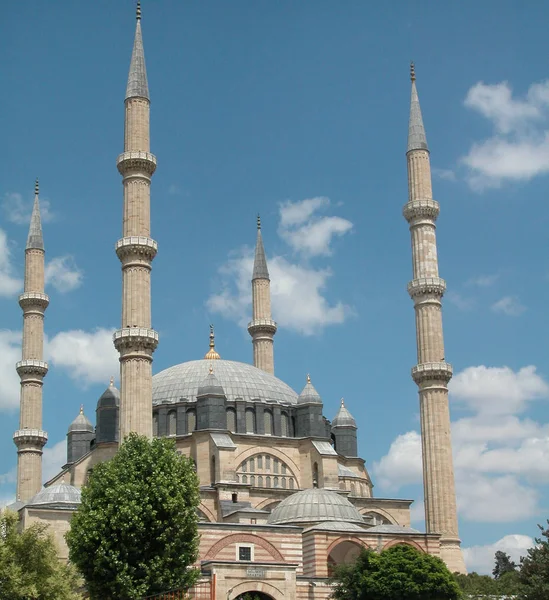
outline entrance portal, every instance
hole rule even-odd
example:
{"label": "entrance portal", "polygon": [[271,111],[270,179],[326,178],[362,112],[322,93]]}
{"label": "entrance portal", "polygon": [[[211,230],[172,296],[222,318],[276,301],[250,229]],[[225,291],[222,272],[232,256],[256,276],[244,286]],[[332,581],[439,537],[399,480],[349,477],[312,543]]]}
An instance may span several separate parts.
{"label": "entrance portal", "polygon": [[274,600],[271,596],[262,592],[251,590],[253,591],[248,591],[237,596],[234,600]]}

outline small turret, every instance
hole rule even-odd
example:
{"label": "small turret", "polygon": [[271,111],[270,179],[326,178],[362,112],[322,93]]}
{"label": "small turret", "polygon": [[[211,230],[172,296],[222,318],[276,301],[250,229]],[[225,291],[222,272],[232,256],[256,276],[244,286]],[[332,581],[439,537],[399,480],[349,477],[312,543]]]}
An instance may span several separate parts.
{"label": "small turret", "polygon": [[340,408],[336,416],[332,422],[332,433],[335,444],[336,451],[344,456],[355,457],[358,455],[357,442],[357,426],[354,418],[345,406],[343,398],[342,397]]}
{"label": "small turret", "polygon": [[83,412],[83,405],[81,405],[79,413],[69,427],[67,435],[67,464],[75,462],[90,451],[92,441],[94,437],[94,428]]}
{"label": "small turret", "polygon": [[198,387],[197,394],[197,429],[201,430],[206,429],[227,429],[226,402],[226,396],[223,388],[214,373],[213,365],[210,365],[208,374]]}
{"label": "small turret", "polygon": [[119,415],[120,393],[118,389],[114,386],[114,378],[111,377],[110,384],[98,400],[96,411],[96,444],[105,443],[118,442],[119,426]]}
{"label": "small turret", "polygon": [[316,389],[314,387],[311,381],[310,375],[308,373],[306,384],[299,396],[297,402],[299,404],[313,403],[316,404],[322,404],[322,400]]}
{"label": "small turret", "polygon": [[322,399],[313,385],[308,374],[306,384],[298,397],[296,409],[296,437],[318,437],[327,438],[326,427],[326,422],[322,414],[323,406]]}

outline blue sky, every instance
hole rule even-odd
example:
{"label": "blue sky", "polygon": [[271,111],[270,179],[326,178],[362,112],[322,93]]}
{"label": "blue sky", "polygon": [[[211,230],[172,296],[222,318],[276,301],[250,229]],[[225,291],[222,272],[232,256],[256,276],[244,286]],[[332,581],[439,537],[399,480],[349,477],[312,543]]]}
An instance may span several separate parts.
{"label": "blue sky", "polygon": [[[260,212],[273,283],[275,317],[280,326],[275,339],[276,374],[299,391],[308,372],[325,403],[325,414],[332,419],[342,396],[359,422],[360,451],[376,483],[375,495],[417,498],[414,523],[422,528],[417,392],[408,372],[416,360],[413,306],[405,290],[412,273],[409,232],[400,211],[408,196],[405,155],[409,101],[409,60],[416,61],[418,87],[432,160],[434,196],[441,204],[438,232],[440,271],[449,288],[444,303],[446,357],[455,367],[451,401],[461,534],[469,567],[489,571],[495,547],[519,556],[549,513],[548,318],[549,293],[547,173],[549,169],[549,73],[545,25],[549,10],[542,2],[429,3],[301,2],[182,2],[159,0],[143,4],[143,32],[152,105],[152,150],[159,159],[152,189],[152,232],[160,247],[153,269],[153,325],[161,334],[153,370],[200,357],[207,351],[208,323],[214,322],[221,357],[251,362],[251,342],[243,324],[249,316],[249,253],[255,238],[255,214]],[[13,496],[16,453],[11,437],[18,424],[18,380],[13,366],[20,354],[21,312],[17,304],[34,179],[40,177],[51,302],[46,320],[50,369],[44,387],[44,426],[50,438],[45,456],[46,476],[63,462],[65,431],[82,403],[92,420],[96,400],[118,368],[109,335],[120,319],[120,264],[112,248],[121,231],[122,193],[115,162],[123,141],[123,101],[135,24],[133,2],[43,3],[25,0],[5,5],[0,30],[2,98],[0,184],[0,494],[4,502]]]}

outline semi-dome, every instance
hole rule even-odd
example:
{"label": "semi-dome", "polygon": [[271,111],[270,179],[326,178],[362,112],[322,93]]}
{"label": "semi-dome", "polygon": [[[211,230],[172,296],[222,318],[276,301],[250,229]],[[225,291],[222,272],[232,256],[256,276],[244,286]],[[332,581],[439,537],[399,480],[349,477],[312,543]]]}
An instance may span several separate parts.
{"label": "semi-dome", "polygon": [[284,499],[272,512],[268,518],[268,524],[308,524],[326,521],[364,523],[363,517],[348,499],[336,492],[320,488],[313,488],[298,492]]}
{"label": "semi-dome", "polygon": [[27,506],[43,506],[63,508],[64,507],[69,508],[81,503],[81,494],[80,490],[73,486],[65,483],[61,483],[50,486],[43,489],[34,496],[27,504]]}
{"label": "semi-dome", "polygon": [[[287,384],[270,374],[248,364],[220,359],[216,359],[214,366],[215,376],[228,401],[239,399],[250,401],[257,400],[282,404],[297,404],[297,394]],[[178,402],[183,399],[189,401],[196,401],[199,386],[206,380],[212,362],[202,359],[178,364],[162,371],[153,377],[153,405]]]}

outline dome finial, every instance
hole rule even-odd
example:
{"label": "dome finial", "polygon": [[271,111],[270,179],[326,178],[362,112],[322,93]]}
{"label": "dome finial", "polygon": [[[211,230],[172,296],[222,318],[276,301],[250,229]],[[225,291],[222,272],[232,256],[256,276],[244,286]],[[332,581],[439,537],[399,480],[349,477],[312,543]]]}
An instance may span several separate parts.
{"label": "dome finial", "polygon": [[308,381],[306,382],[310,384],[311,382],[310,374],[307,374],[306,380]]}
{"label": "dome finial", "polygon": [[214,371],[213,366],[214,365],[210,364],[209,369],[209,374],[212,375]]}
{"label": "dome finial", "polygon": [[416,80],[415,65],[413,61],[411,61],[410,66],[410,77],[412,82],[415,82]]}
{"label": "dome finial", "polygon": [[84,412],[84,406],[82,403],[80,406],[80,414],[82,415]]}
{"label": "dome finial", "polygon": [[111,376],[110,379],[109,387],[114,387],[114,376]]}
{"label": "dome finial", "polygon": [[210,360],[217,360],[221,358],[219,354],[215,351],[215,341],[214,326],[210,324],[209,345],[209,350],[204,357],[205,359]]}
{"label": "dome finial", "polygon": [[346,406],[344,404],[344,398],[341,398],[341,407],[342,407]]}
{"label": "dome finial", "polygon": [[141,18],[141,4],[140,0],[137,0],[136,13],[136,19],[138,22]]}

